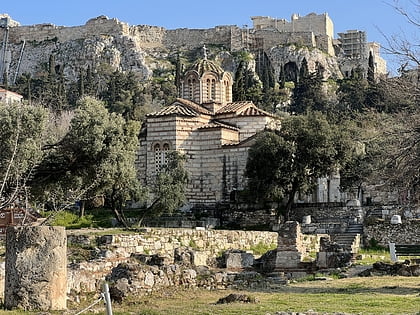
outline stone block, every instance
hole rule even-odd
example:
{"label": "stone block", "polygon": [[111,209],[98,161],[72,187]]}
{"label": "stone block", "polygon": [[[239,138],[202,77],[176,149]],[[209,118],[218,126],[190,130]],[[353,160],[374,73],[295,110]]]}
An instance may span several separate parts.
{"label": "stone block", "polygon": [[238,269],[247,268],[252,266],[254,262],[254,257],[251,253],[241,252],[229,252],[227,253],[226,254],[226,268],[229,269]]}
{"label": "stone block", "polygon": [[8,227],[6,234],[5,291],[5,295],[4,304],[7,309],[17,308],[27,310],[38,310],[45,311],[66,309],[67,273],[67,241],[65,229],[61,227],[39,226],[21,226],[19,227]]}
{"label": "stone block", "polygon": [[193,251],[192,256],[192,264],[196,266],[207,266],[207,261],[208,257],[207,253],[199,251]]}

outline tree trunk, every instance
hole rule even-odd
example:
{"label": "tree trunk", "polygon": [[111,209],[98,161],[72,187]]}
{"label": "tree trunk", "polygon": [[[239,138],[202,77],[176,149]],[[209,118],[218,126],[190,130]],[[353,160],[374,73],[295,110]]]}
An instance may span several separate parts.
{"label": "tree trunk", "polygon": [[80,218],[84,217],[85,213],[85,202],[86,204],[85,200],[80,200],[80,204],[79,215]]}
{"label": "tree trunk", "polygon": [[114,204],[112,208],[118,222],[124,226],[125,228],[129,228],[127,221],[124,215],[122,210],[118,209],[119,208],[115,205]]}

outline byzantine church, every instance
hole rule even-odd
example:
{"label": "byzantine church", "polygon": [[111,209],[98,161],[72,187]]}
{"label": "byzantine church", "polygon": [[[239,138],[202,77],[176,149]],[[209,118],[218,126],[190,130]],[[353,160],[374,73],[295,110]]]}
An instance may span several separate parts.
{"label": "byzantine church", "polygon": [[228,203],[237,191],[245,188],[246,182],[244,175],[249,149],[255,141],[255,134],[267,128],[271,129],[280,127],[280,118],[260,109],[250,101],[232,102],[232,93],[233,79],[231,74],[225,71],[214,62],[209,60],[205,57],[194,63],[185,73],[181,81],[180,97],[171,104],[159,111],[147,115],[145,125],[140,135],[140,147],[137,163],[142,182],[146,185],[153,183],[161,168],[165,164],[166,154],[171,150],[177,150],[186,156],[185,166],[189,176],[186,192],[188,206],[195,208],[213,209],[219,205]]}
{"label": "byzantine church", "polygon": [[145,184],[152,183],[160,169],[165,163],[166,153],[170,150],[177,150],[186,155],[186,161],[185,166],[189,175],[189,179],[186,191],[187,202],[193,207],[212,208],[221,203],[228,202],[233,191],[244,189],[244,172],[247,160],[247,154],[257,132],[278,122],[274,116],[258,108],[251,102],[232,102],[232,90],[233,82],[232,75],[224,70],[214,62],[209,60],[205,57],[192,65],[185,73],[181,81],[180,97],[160,111],[149,114],[146,119],[145,129],[140,135],[140,147],[138,159],[140,174],[145,174],[141,179]]}

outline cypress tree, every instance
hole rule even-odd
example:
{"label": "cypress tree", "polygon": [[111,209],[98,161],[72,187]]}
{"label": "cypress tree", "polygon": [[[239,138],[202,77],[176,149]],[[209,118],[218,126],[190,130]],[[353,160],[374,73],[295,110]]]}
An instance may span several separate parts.
{"label": "cypress tree", "polygon": [[281,89],[285,88],[285,84],[286,80],[285,75],[284,65],[282,64],[280,68],[279,79],[279,84]]}
{"label": "cypress tree", "polygon": [[369,53],[368,66],[367,79],[370,85],[375,83],[374,70],[374,62],[372,52]]}
{"label": "cypress tree", "polygon": [[181,93],[180,92],[181,85],[182,65],[180,57],[180,54],[178,53],[176,61],[176,65],[175,80],[175,84],[178,97]]}

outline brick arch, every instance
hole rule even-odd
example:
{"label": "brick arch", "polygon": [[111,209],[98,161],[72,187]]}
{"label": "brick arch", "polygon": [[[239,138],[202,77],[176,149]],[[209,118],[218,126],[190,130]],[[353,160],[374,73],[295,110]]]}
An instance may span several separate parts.
{"label": "brick arch", "polygon": [[183,81],[182,97],[189,100],[196,102],[198,102],[200,93],[200,79],[198,73],[195,71],[190,71],[185,77]]}
{"label": "brick arch", "polygon": [[201,82],[202,84],[203,102],[212,101],[216,101],[217,99],[217,91],[221,89],[221,85],[220,81],[217,76],[212,73],[207,73],[202,76]]}

